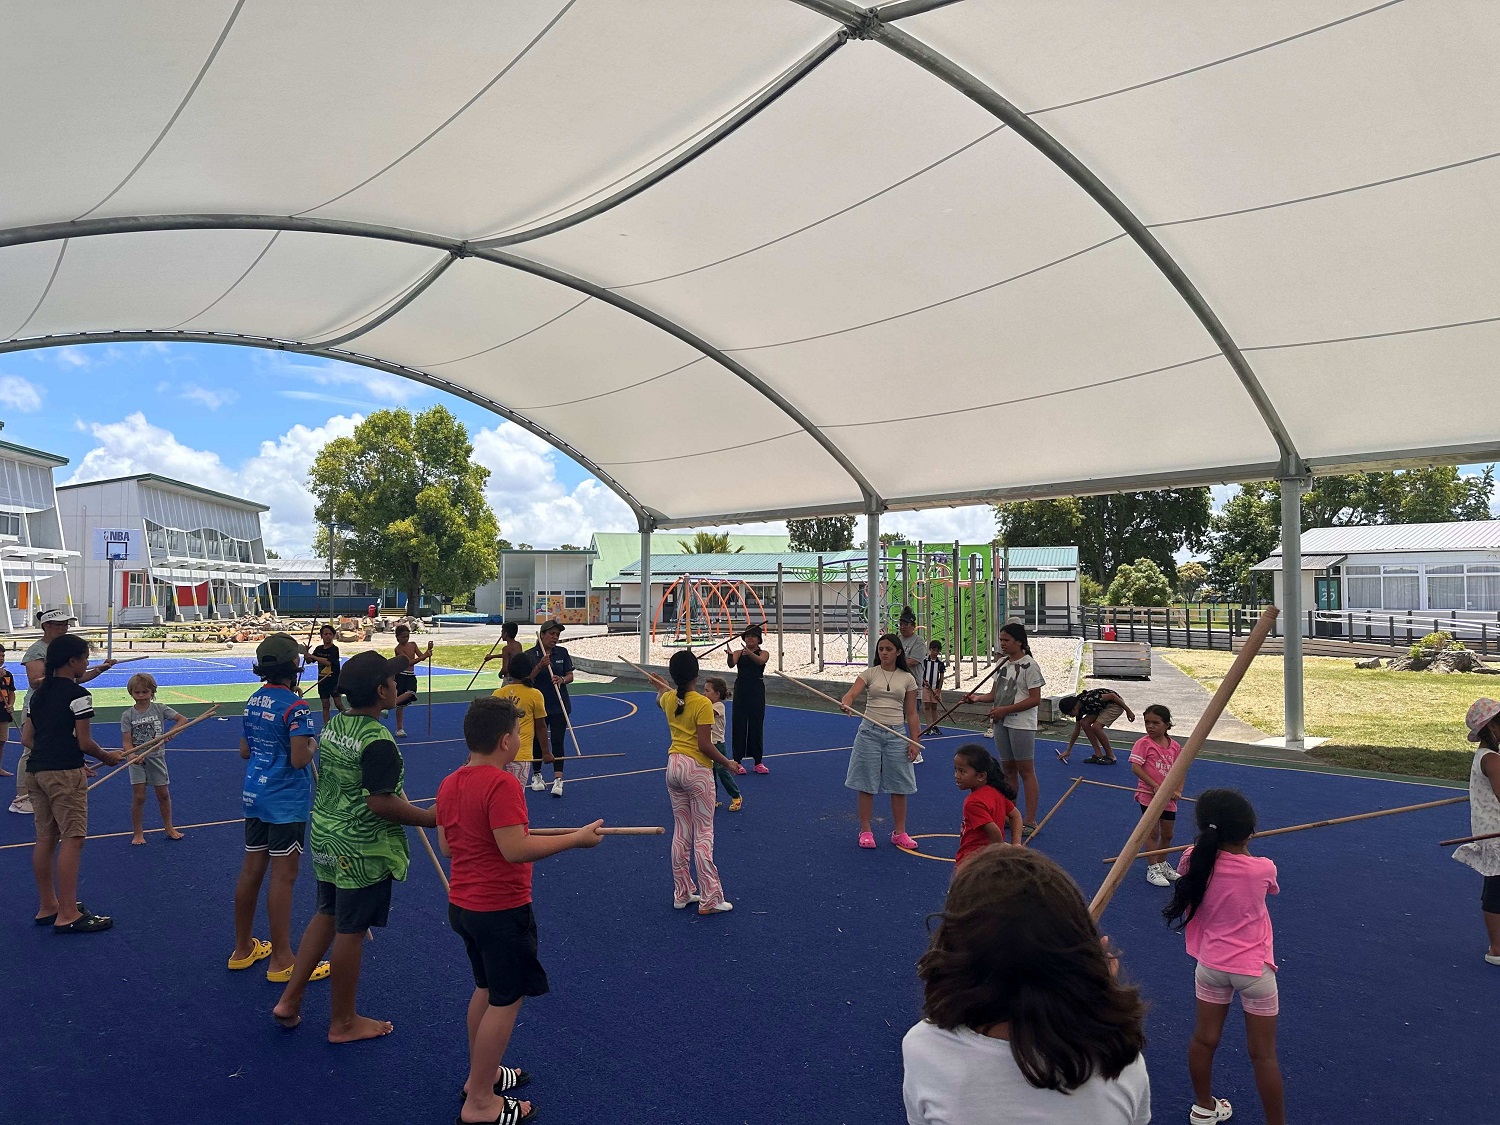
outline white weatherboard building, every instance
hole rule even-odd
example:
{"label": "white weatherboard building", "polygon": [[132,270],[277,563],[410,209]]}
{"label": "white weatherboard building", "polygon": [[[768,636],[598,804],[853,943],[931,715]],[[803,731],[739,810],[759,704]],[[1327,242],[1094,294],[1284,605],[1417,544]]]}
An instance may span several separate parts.
{"label": "white weatherboard building", "polygon": [[95,528],[116,528],[143,531],[147,548],[147,559],[116,568],[116,623],[131,624],[226,617],[269,609],[268,572],[259,518],[266,505],[153,474],[140,474],[58,487],[58,507],[67,541],[84,547],[68,561],[72,587],[82,602],[74,608],[83,624],[105,624],[109,609],[108,563],[92,559],[91,545]]}
{"label": "white weatherboard building", "polygon": [[77,552],[66,550],[53,476],[54,469],[67,464],[66,458],[0,440],[0,592],[8,611],[0,619],[1,632],[10,632],[30,627],[41,610],[67,606],[72,600],[67,563],[77,558]]}
{"label": "white weatherboard building", "polygon": [[[1301,604],[1314,610],[1315,632],[1341,635],[1341,630],[1362,634],[1367,627],[1383,636],[1392,617],[1404,633],[1408,615],[1444,622],[1500,623],[1500,520],[1426,524],[1345,526],[1311,529],[1302,533]],[[1280,551],[1251,568],[1273,574],[1275,604],[1284,605],[1285,585]],[[1302,632],[1309,631],[1304,618]]]}

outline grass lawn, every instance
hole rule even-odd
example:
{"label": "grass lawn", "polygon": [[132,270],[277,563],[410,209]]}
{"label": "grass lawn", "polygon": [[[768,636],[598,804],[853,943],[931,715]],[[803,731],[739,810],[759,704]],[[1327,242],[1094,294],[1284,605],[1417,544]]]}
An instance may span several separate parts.
{"label": "grass lawn", "polygon": [[[1465,674],[1425,674],[1355,669],[1350,658],[1305,657],[1305,723],[1308,734],[1330,739],[1311,756],[1332,764],[1367,770],[1467,780],[1472,746],[1465,740],[1464,715],[1469,705],[1481,695],[1500,695],[1500,684],[1484,676]],[[1258,656],[1232,699],[1230,709],[1245,721],[1271,734],[1284,734],[1282,657]],[[1211,690],[1216,688],[1234,658],[1229,652],[1198,650],[1164,650],[1163,656]]]}
{"label": "grass lawn", "polygon": [[[452,645],[440,644],[435,647],[434,662],[437,667],[475,669],[479,667],[484,658],[492,649],[489,644],[461,645]],[[498,671],[498,663],[492,662],[494,671]],[[499,646],[495,646],[494,652],[498,658]]]}

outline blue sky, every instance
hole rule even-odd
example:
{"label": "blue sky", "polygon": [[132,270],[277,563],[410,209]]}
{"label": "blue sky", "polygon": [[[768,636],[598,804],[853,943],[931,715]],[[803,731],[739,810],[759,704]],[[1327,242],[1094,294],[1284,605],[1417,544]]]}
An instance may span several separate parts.
{"label": "blue sky", "polygon": [[[71,463],[56,474],[60,483],[148,470],[260,501],[272,508],[262,520],[268,545],[284,555],[306,553],[312,540],[312,500],[305,487],[306,470],[323,442],[351,431],[359,419],[376,409],[397,406],[418,411],[441,401],[468,426],[476,460],[492,471],[486,494],[507,539],[539,546],[586,542],[593,531],[634,530],[635,521],[623,504],[587,472],[525,431],[461,399],[397,376],[304,356],[219,345],[151,343],[90,345],[0,355],[0,411],[6,440],[64,455]],[[931,540],[987,541],[994,532],[989,509],[974,507],[888,515],[882,526]],[[782,523],[740,527],[744,531],[784,530]]]}

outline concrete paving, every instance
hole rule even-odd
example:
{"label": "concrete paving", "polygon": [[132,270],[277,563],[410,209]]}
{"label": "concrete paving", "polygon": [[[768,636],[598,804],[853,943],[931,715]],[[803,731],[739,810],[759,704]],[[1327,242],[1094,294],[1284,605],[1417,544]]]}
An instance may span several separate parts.
{"label": "concrete paving", "polygon": [[[1180,741],[1184,741],[1202,715],[1213,694],[1154,650],[1151,655],[1151,681],[1085,677],[1085,688],[1103,687],[1114,690],[1124,698],[1137,716],[1133,723],[1123,717],[1110,729],[1133,741],[1144,733],[1141,709],[1152,703],[1165,704],[1173,714],[1173,734]],[[1214,727],[1212,737],[1217,740],[1241,743],[1257,743],[1268,738],[1266,733],[1234,716],[1231,710],[1226,710]]]}

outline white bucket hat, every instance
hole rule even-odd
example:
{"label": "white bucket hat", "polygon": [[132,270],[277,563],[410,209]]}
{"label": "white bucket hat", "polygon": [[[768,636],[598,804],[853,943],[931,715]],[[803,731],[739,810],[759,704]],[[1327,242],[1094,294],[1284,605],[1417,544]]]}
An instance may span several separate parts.
{"label": "white bucket hat", "polygon": [[1488,726],[1491,721],[1500,716],[1500,702],[1489,698],[1480,698],[1471,705],[1466,714],[1465,721],[1469,730],[1468,741],[1476,743],[1480,741],[1481,732]]}

